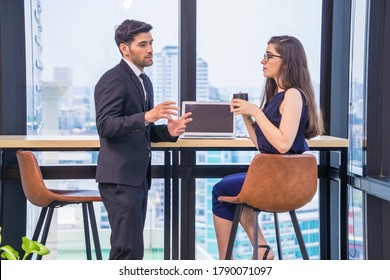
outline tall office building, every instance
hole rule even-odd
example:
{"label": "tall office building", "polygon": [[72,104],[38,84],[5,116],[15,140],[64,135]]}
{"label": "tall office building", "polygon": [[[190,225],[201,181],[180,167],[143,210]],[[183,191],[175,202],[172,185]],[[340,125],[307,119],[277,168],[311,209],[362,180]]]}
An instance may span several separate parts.
{"label": "tall office building", "polygon": [[[166,46],[158,53],[154,53],[154,62],[152,66],[145,69],[145,70],[153,82],[154,96],[155,105],[167,100],[173,100],[178,101],[179,91],[179,71],[178,67],[179,63],[179,54],[177,46]],[[208,79],[208,64],[201,58],[197,56],[197,66],[196,91],[198,100],[204,101],[206,100],[210,100],[210,93]]]}
{"label": "tall office building", "polygon": [[178,97],[179,88],[178,87],[178,77],[179,73],[178,68],[178,48],[175,46],[165,46],[160,53],[154,53],[154,61],[152,66],[145,69],[153,83],[154,99],[155,105],[164,101],[171,100],[177,101]]}

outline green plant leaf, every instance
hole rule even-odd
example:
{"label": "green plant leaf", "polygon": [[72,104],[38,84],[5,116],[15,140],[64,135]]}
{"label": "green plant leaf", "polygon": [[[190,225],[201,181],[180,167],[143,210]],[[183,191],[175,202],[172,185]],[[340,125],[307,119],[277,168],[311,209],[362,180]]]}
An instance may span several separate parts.
{"label": "green plant leaf", "polygon": [[[25,253],[23,257],[24,261],[30,253],[35,253],[42,256],[50,253],[50,251],[46,246],[41,243],[37,241],[32,241],[25,236],[23,237],[22,238],[22,244],[21,248],[23,249]],[[18,251],[17,251],[10,246],[9,245],[5,245],[5,246],[0,247],[0,251],[4,251],[1,255],[2,258],[10,260],[18,260],[20,259]],[[1,230],[2,228],[0,226],[0,245],[2,240],[1,234]]]}
{"label": "green plant leaf", "polygon": [[34,253],[38,254],[39,255],[46,255],[50,253],[50,252],[46,246],[37,241],[33,241],[24,236],[23,238],[22,236],[22,248],[25,252],[24,257],[23,255],[23,260],[25,260],[29,254]]}
{"label": "green plant leaf", "polygon": [[39,251],[37,252],[33,252],[36,253],[42,256],[45,255],[49,254],[50,252],[50,250],[44,245],[37,241],[32,241],[39,247]]}
{"label": "green plant leaf", "polygon": [[25,251],[25,255],[28,255],[33,252],[38,252],[40,250],[39,246],[32,241],[26,237],[22,237],[22,246],[21,246],[24,251]]}
{"label": "green plant leaf", "polygon": [[10,260],[19,260],[19,253],[14,249],[10,246],[8,245],[4,245],[6,246],[0,247],[0,250],[4,251],[3,252],[1,255],[2,258]]}

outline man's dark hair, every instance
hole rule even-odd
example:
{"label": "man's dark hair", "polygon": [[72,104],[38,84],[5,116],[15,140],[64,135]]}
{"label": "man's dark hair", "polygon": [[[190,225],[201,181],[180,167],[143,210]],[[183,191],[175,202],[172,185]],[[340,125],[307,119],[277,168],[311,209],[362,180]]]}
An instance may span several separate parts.
{"label": "man's dark hair", "polygon": [[122,43],[131,43],[134,39],[135,36],[140,33],[146,33],[150,31],[153,27],[149,24],[141,21],[133,20],[125,20],[118,26],[117,27],[115,31],[115,40],[118,47]]}

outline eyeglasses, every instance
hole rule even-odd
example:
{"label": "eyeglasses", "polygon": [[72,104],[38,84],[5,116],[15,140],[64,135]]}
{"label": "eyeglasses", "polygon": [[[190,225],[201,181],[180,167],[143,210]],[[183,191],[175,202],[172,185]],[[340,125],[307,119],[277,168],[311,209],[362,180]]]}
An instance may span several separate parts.
{"label": "eyeglasses", "polygon": [[275,57],[276,57],[282,58],[282,56],[273,54],[271,53],[264,53],[263,60],[264,58],[265,63],[268,63],[269,60]]}

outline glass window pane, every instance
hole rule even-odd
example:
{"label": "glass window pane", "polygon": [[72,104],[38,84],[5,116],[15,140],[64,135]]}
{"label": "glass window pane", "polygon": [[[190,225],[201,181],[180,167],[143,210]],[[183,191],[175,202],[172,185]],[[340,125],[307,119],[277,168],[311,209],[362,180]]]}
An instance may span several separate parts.
{"label": "glass window pane", "polygon": [[364,259],[364,255],[363,220],[364,210],[363,203],[363,192],[354,188],[351,186],[349,186],[348,200],[350,204],[348,210],[348,241],[349,245],[348,247],[349,259],[360,260]]}
{"label": "glass window pane", "polygon": [[366,141],[366,126],[365,122],[366,118],[366,85],[366,75],[365,71],[366,67],[366,52],[367,41],[366,37],[368,5],[366,0],[353,0],[351,8],[351,30],[350,61],[350,87],[349,98],[350,102],[349,115],[349,140],[351,138],[349,152],[349,171],[359,175],[363,175],[363,167],[365,164],[364,146]]}
{"label": "glass window pane", "polygon": [[[27,95],[27,122],[28,134],[83,135],[89,134],[96,135],[94,99],[94,86],[103,73],[120,62],[121,56],[114,40],[115,27],[126,19],[136,19],[150,23],[153,27],[152,31],[154,52],[154,65],[145,69],[154,84],[154,100],[156,104],[166,100],[178,100],[178,0],[123,0],[107,1],[103,0],[89,1],[70,0],[66,1],[40,0],[25,0],[26,20]],[[149,201],[145,226],[145,259],[163,259],[163,180],[153,180]],[[73,222],[81,217],[76,210],[63,208],[58,215],[53,226],[54,243],[58,245],[58,251],[54,250],[46,258],[66,258],[85,259],[83,236],[78,236],[80,240],[74,238],[67,240],[69,227],[74,227]],[[37,156],[41,165],[61,165],[96,164],[96,152],[86,152],[41,153]],[[109,225],[104,207],[94,206],[100,209],[96,211],[104,259],[108,259],[109,241]],[[78,180],[47,181],[48,186],[55,188],[69,188],[78,185],[86,185],[86,181]],[[35,227],[35,214],[29,209],[28,228]],[[155,152],[154,164],[162,162],[162,152]],[[88,187],[96,188],[95,180],[87,180]],[[67,247],[75,250],[65,251]],[[81,227],[78,232],[83,232]]]}
{"label": "glass window pane", "polygon": [[28,134],[96,134],[95,115],[93,95],[94,87],[101,75],[106,71],[119,63],[121,56],[114,40],[115,27],[126,19],[136,19],[148,22],[153,26],[152,33],[154,40],[154,65],[146,69],[154,85],[155,105],[167,99],[178,100],[178,0],[151,0],[137,1],[127,0],[105,1],[83,1],[71,0],[67,1],[31,0],[26,2],[26,11],[30,12],[27,17],[26,28],[27,53],[28,99]]}
{"label": "glass window pane", "polygon": [[[298,1],[282,0],[269,0],[265,1],[251,0],[197,0],[197,100],[220,101],[229,102],[234,92],[249,92],[249,102],[260,104],[260,99],[264,83],[261,61],[269,39],[275,35],[291,35],[296,37],[302,42],[308,58],[309,68],[317,99],[319,101],[322,0],[302,0]],[[197,211],[197,245],[209,252],[209,257],[216,259],[218,255],[215,233],[211,230],[206,232],[204,228],[213,228],[212,219],[205,219],[199,213],[212,216],[211,205],[200,204],[197,199],[197,207],[205,207],[205,211]],[[228,163],[249,164],[255,152],[231,152],[223,151],[218,153],[204,152],[197,152],[197,164],[218,163]],[[243,231],[238,232],[234,259],[250,259],[252,249]],[[319,258],[318,241],[318,222],[304,232],[306,240],[313,240],[308,246],[314,246],[318,250],[311,250],[311,258]],[[311,204],[306,205],[305,218],[297,216],[304,221],[318,221],[318,202],[316,197]],[[197,180],[197,191],[207,185],[207,200],[211,203],[211,191],[216,179],[202,179],[202,186]],[[260,219],[263,228],[273,227],[273,219],[264,214]],[[237,116],[237,134],[247,134],[242,118]],[[291,252],[286,252],[285,258],[302,258],[295,252],[300,249],[293,245]],[[273,247],[274,229],[264,230],[268,240]],[[286,231],[291,232],[291,224],[286,223]]]}

